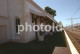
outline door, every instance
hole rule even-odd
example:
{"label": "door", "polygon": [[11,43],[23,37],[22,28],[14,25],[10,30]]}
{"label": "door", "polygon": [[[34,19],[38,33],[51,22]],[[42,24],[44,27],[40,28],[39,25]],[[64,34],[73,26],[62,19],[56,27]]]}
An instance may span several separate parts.
{"label": "door", "polygon": [[6,25],[0,25],[0,43],[3,43],[7,41],[7,30]]}

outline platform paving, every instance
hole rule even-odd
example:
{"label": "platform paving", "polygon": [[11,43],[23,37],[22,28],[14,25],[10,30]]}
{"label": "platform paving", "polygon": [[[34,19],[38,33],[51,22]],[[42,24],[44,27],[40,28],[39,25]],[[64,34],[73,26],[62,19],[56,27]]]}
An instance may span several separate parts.
{"label": "platform paving", "polygon": [[[66,47],[66,43],[64,33],[62,32],[56,32],[55,34],[54,32],[52,36],[50,35],[45,36],[44,41],[42,42],[35,40],[32,41],[28,43],[15,43],[9,42],[4,44],[0,44],[0,54],[53,54],[51,53],[55,52],[55,50],[59,51],[61,49],[55,48],[56,46],[61,47]],[[65,50],[66,50],[66,49],[65,48]],[[66,53],[66,52],[65,51],[65,53]],[[60,54],[60,53],[59,52],[59,54]]]}
{"label": "platform paving", "polygon": [[55,47],[55,48],[52,54],[70,54],[67,47]]}

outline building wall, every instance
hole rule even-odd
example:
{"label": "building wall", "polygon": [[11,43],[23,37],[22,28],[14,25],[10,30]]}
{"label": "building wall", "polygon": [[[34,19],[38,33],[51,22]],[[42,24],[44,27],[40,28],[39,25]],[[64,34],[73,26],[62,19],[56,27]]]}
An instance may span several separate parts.
{"label": "building wall", "polygon": [[[30,25],[34,26],[35,24],[36,23],[32,23],[32,16],[30,12],[30,10],[32,10],[38,13],[42,13],[42,11],[41,11],[36,7],[29,2],[27,1],[24,3],[28,6],[25,6],[25,10],[27,15],[27,21],[28,25]],[[28,42],[33,40],[36,39],[35,32],[33,31],[31,32],[27,32],[26,41]]]}
{"label": "building wall", "polygon": [[[0,16],[4,16],[6,18],[1,20],[0,18],[0,25],[3,25],[1,24],[5,25],[4,24],[7,25],[7,35],[8,41],[17,42],[23,43],[31,41],[35,39],[36,39],[35,34],[35,32],[34,31],[30,32],[29,31],[25,32],[24,30],[24,32],[20,34],[16,34],[16,28],[15,21],[17,16],[20,20],[21,22],[21,24],[25,25],[26,21],[29,25],[33,25],[32,26],[36,24],[34,23],[32,23],[32,16],[30,12],[30,9],[38,13],[42,13],[45,11],[40,10],[39,7],[38,7],[34,5],[28,1],[24,0],[0,0]],[[4,19],[8,18],[8,20],[6,20]]]}
{"label": "building wall", "polygon": [[3,16],[8,17],[8,10],[7,5],[7,3],[8,5],[7,0],[0,0],[0,16]]}
{"label": "building wall", "polygon": [[[8,37],[9,41],[18,42],[25,42],[25,39],[27,43],[28,42],[35,39],[35,32],[34,31],[30,32],[26,32],[25,34],[25,31],[23,35],[22,33],[18,35],[17,33],[16,35],[16,30],[15,23],[16,17],[19,17],[21,21],[21,24],[26,22],[31,25],[33,26],[35,23],[32,23],[32,19],[29,9],[36,10],[38,10],[36,11],[41,13],[41,11],[39,10],[34,6],[28,2],[26,0],[26,2],[23,0],[0,0],[0,16],[4,16],[9,18],[8,23],[7,20],[2,20],[0,21],[4,21],[0,23],[1,24],[2,23],[3,25],[6,21],[6,25],[10,28],[6,28],[9,29],[8,33]],[[26,34],[26,38],[25,36]]]}
{"label": "building wall", "polygon": [[32,4],[30,2],[26,2],[28,3],[29,10],[30,9],[38,13],[43,13],[43,12],[39,10],[37,6],[36,7]]}
{"label": "building wall", "polygon": [[[0,28],[1,30],[0,30],[0,43],[4,43],[4,42],[10,41],[8,40],[9,39],[10,32],[9,31],[11,31],[9,30],[10,27],[9,27],[9,19],[7,17],[2,17],[2,16],[0,16],[0,27],[6,27],[2,29],[2,28]],[[4,32],[5,35],[4,37],[1,35],[2,34],[2,31]],[[1,30],[3,30],[1,31]],[[5,33],[6,32],[6,33]]]}
{"label": "building wall", "polygon": [[[27,24],[32,26],[35,25],[35,23],[32,23],[32,17],[30,12],[28,4],[29,2],[26,1],[25,3],[25,12],[27,16],[26,19],[27,19],[26,22]],[[35,39],[35,32],[34,31],[26,31],[26,37],[25,38],[26,39],[26,42],[29,42]],[[30,30],[28,29],[28,30]],[[29,28],[29,27],[28,27]]]}
{"label": "building wall", "polygon": [[21,34],[18,35],[16,32],[16,26],[15,21],[17,16],[20,20],[22,25],[22,19],[23,19],[25,14],[24,13],[24,0],[8,0],[8,6],[9,14],[10,24],[11,28],[10,26],[11,34],[12,38],[10,38],[10,41],[19,42],[24,42],[25,41],[24,37],[25,39],[25,36]]}
{"label": "building wall", "polygon": [[[6,34],[4,38],[1,34],[0,36],[1,40],[2,39],[4,40],[0,41],[0,43],[3,43],[9,41],[8,39],[9,39],[10,32],[9,27],[10,29],[9,24],[8,12],[8,8],[7,3],[8,5],[7,0],[0,0],[0,27],[4,27],[3,28],[2,31],[6,31]],[[0,29],[1,29],[2,28],[0,28]],[[0,32],[1,33],[1,30]],[[5,35],[5,32],[4,33]]]}

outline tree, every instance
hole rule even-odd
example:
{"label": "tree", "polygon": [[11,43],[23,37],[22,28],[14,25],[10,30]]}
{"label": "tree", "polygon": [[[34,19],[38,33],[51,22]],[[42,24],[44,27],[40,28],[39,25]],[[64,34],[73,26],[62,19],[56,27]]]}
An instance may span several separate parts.
{"label": "tree", "polygon": [[54,10],[47,6],[46,8],[45,6],[45,11],[54,17],[55,15],[56,17],[56,10]]}

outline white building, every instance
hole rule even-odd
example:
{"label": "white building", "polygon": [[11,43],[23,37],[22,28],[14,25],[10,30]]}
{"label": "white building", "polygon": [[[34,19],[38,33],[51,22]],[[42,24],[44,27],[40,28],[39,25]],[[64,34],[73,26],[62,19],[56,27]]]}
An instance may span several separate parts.
{"label": "white building", "polygon": [[[38,32],[31,31],[33,32],[27,32],[25,31],[19,34],[17,34],[17,32],[16,27],[17,29],[16,25],[21,24],[25,26],[25,22],[26,22],[31,25],[39,24],[42,23],[46,24],[50,24],[49,21],[51,21],[51,23],[55,22],[53,23],[57,22],[53,19],[53,17],[48,14],[35,3],[34,1],[30,0],[0,0],[0,43],[9,42],[7,41],[12,42],[14,42],[25,43],[33,40],[36,39],[37,36],[40,36],[36,33]],[[37,21],[32,19],[36,18],[37,20]]]}

